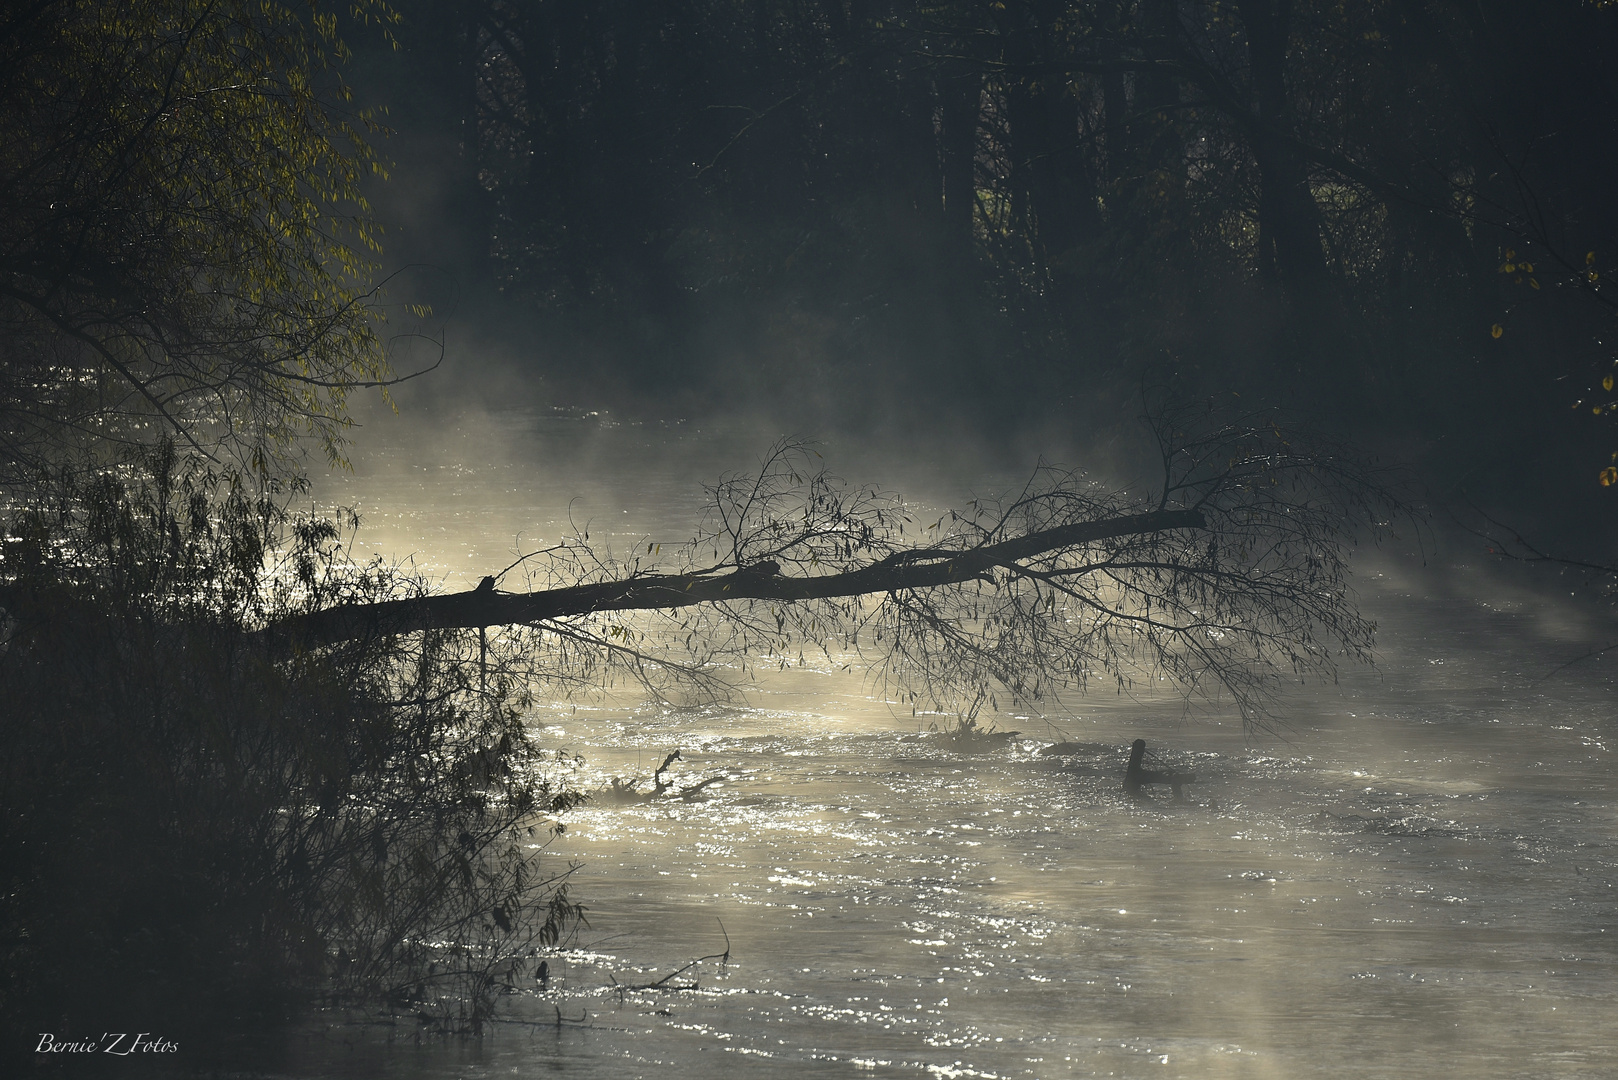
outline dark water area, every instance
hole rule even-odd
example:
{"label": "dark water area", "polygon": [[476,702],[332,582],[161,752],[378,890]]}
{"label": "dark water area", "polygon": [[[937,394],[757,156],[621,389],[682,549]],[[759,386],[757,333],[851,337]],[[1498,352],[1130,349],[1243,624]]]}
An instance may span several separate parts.
{"label": "dark water area", "polygon": [[[694,799],[575,810],[549,857],[578,864],[573,887],[591,923],[548,958],[551,980],[505,997],[502,1018],[480,1041],[443,1042],[404,1020],[381,1026],[325,1017],[243,1072],[281,1077],[692,1076],[1090,1077],[1609,1076],[1618,1070],[1618,788],[1611,754],[1618,737],[1610,659],[1562,665],[1602,639],[1605,614],[1551,579],[1509,579],[1487,565],[1457,561],[1456,549],[1421,561],[1394,550],[1368,553],[1358,580],[1363,607],[1380,624],[1377,667],[1345,669],[1339,685],[1300,687],[1280,704],[1275,732],[1246,731],[1234,715],[1187,715],[1171,690],[1097,691],[1041,716],[1010,710],[991,719],[1019,736],[987,754],[958,754],[838,656],[757,678],[739,703],[681,710],[610,695],[541,704],[531,719],[542,744],[580,756],[574,780],[589,789],[648,773],[674,748],[678,786],[723,776]],[[757,433],[610,426],[599,418],[523,412],[379,446],[319,497],[358,505],[368,524],[360,539],[460,588],[588,520],[595,540],[623,545],[689,536],[704,481],[757,459]],[[1187,805],[1130,802],[1120,789],[1129,744],[1139,736],[1166,761],[1198,774]],[[988,486],[1007,474],[969,475],[947,455],[866,465],[917,491],[952,475]],[[1062,739],[1089,745],[1064,758],[1038,752]]]}

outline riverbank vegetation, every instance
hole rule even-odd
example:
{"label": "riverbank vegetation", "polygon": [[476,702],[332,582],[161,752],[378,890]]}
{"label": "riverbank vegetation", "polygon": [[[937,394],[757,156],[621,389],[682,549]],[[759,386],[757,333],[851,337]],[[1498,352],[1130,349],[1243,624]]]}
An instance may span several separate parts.
{"label": "riverbank vegetation", "polygon": [[[1272,397],[1221,392],[1278,381],[1351,411],[1376,394],[1427,403],[1483,353],[1445,346],[1442,370],[1410,364],[1411,350],[1476,331],[1483,350],[1520,339],[1501,295],[1602,301],[1602,256],[1566,255],[1609,226],[1593,201],[1550,221],[1520,208],[1554,176],[1583,193],[1604,159],[1565,154],[1499,180],[1528,119],[1507,99],[1498,147],[1474,124],[1439,130],[1499,34],[1449,5],[1347,5],[1306,21],[1290,4],[694,5],[654,18],[657,5],[355,4],[342,11],[244,0],[39,0],[0,15],[0,1009],[11,1055],[26,1033],[173,1027],[316,1000],[387,1003],[433,1028],[474,1029],[583,915],[544,845],[579,796],[529,737],[525,717],[536,685],[578,689],[621,678],[671,699],[725,695],[734,675],[818,648],[863,656],[892,690],[972,731],[983,707],[1160,676],[1257,721],[1277,688],[1368,656],[1372,633],[1346,583],[1352,546],[1397,518],[1387,476],[1305,426],[1275,421]],[[839,482],[804,445],[781,444],[756,471],[722,478],[693,537],[614,559],[579,537],[459,595],[346,551],[353,518],[297,512],[308,461],[341,464],[352,395],[407,379],[426,310],[385,293],[371,196],[384,188],[380,117],[351,93],[349,33],[371,44],[363,59],[440,48],[420,86],[447,86],[461,274],[474,290],[541,314],[640,389],[723,387],[738,355],[766,359],[729,385],[778,392],[921,378],[994,422],[1012,400],[1116,402],[1153,370],[1174,393],[1146,395],[1162,470],[1133,492],[1043,467],[1021,491],[921,522],[895,496]],[[1505,354],[1489,354],[1466,386],[1511,386]],[[1560,35],[1606,14],[1554,4]],[[1419,105],[1407,130],[1380,123],[1395,99]]]}
{"label": "riverbank vegetation", "polygon": [[[577,919],[561,868],[537,861],[556,815],[576,799],[526,738],[523,681],[509,672],[511,656],[463,631],[359,639],[293,656],[270,656],[253,635],[264,623],[338,602],[421,594],[424,583],[380,564],[357,566],[343,557],[347,522],[291,514],[307,452],[340,461],[350,393],[396,382],[390,362],[402,325],[377,286],[377,231],[360,190],[361,177],[382,171],[374,115],[348,106],[337,17],[315,6],[154,0],[118,5],[51,0],[6,7],[0,22],[0,631],[0,1004],[7,1059],[28,1057],[23,1034],[143,1026],[195,1041],[222,1015],[321,996],[407,1003],[433,1024],[476,1025],[498,987]],[[358,4],[349,22],[385,39],[394,16],[383,4]]]}
{"label": "riverbank vegetation", "polygon": [[[1272,424],[1214,423],[1203,406],[1158,414],[1164,453],[1161,487],[1133,497],[1045,468],[1018,495],[918,524],[895,497],[847,486],[814,465],[812,451],[784,443],[754,472],[716,484],[707,527],[686,544],[657,545],[625,564],[577,542],[533,559],[529,589],[438,594],[386,564],[351,562],[340,523],[284,509],[301,485],[251,484],[164,443],[115,467],[60,472],[11,506],[0,587],[7,619],[0,669],[7,765],[3,773],[5,1000],[10,1015],[46,1030],[114,1010],[227,1001],[237,1008],[316,998],[392,1003],[435,1025],[477,1029],[502,990],[526,986],[540,958],[583,914],[566,892],[566,871],[541,859],[547,837],[579,797],[531,742],[525,720],[535,687],[572,692],[624,678],[663,700],[727,697],[750,665],[789,666],[809,650],[858,656],[891,691],[970,730],[984,704],[1043,703],[1071,690],[1162,680],[1257,723],[1284,683],[1333,674],[1341,657],[1368,661],[1374,628],[1357,614],[1346,576],[1355,536],[1385,529],[1397,507],[1380,475],[1344,452],[1309,448]],[[86,999],[80,979],[90,969],[112,1004]]]}
{"label": "riverbank vegetation", "polygon": [[0,921],[0,1003],[14,1031],[60,1031],[133,1022],[171,1035],[219,1020],[218,1010],[276,1009],[320,999],[404,1006],[436,1025],[475,1027],[505,984],[529,974],[536,949],[554,944],[580,914],[565,890],[568,867],[539,861],[560,814],[578,800],[527,737],[524,684],[504,650],[480,651],[476,633],[453,631],[370,637],[290,657],[271,655],[252,631],[263,623],[330,604],[423,594],[424,584],[386,566],[349,563],[335,521],[289,515],[280,502],[177,454],[169,443],[117,470],[65,476],[11,511],[3,568],[5,627],[0,653],[0,740],[3,744]]}

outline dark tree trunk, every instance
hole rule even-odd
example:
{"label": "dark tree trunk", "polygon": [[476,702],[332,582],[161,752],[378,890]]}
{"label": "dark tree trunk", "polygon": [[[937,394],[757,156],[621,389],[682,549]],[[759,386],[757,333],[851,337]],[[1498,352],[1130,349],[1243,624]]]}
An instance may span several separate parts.
{"label": "dark tree trunk", "polygon": [[1119,178],[1123,173],[1128,156],[1130,139],[1128,127],[1128,115],[1129,105],[1126,75],[1121,71],[1111,70],[1104,74],[1102,84],[1105,137],[1104,145],[1107,171],[1112,178]]}
{"label": "dark tree trunk", "polygon": [[1323,252],[1320,213],[1309,186],[1308,170],[1302,155],[1288,140],[1292,122],[1285,84],[1285,73],[1293,0],[1240,0],[1237,6],[1246,29],[1250,69],[1256,98],[1258,124],[1251,138],[1251,148],[1260,173],[1259,227],[1260,271],[1279,280],[1297,295],[1317,293],[1328,276]]}
{"label": "dark tree trunk", "polygon": [[[1147,113],[1153,110],[1167,110],[1179,105],[1179,95],[1174,76],[1166,70],[1153,67],[1149,67],[1136,76],[1136,112]],[[1138,16],[1142,28],[1150,39],[1165,41],[1177,39],[1180,32],[1175,0],[1141,0]]]}
{"label": "dark tree trunk", "polygon": [[1067,79],[1044,70],[1051,59],[1045,46],[1058,11],[1048,4],[1038,4],[1027,14],[1020,25],[1006,25],[1004,55],[1010,69],[1030,72],[1008,86],[1007,101],[1014,201],[1034,243],[1049,264],[1099,232],[1100,220],[1095,198],[1095,180],[1079,148],[1078,102]]}
{"label": "dark tree trunk", "polygon": [[940,152],[943,213],[950,242],[969,251],[973,237],[976,199],[976,158],[980,117],[981,77],[974,73],[939,77],[938,88],[941,115]]}
{"label": "dark tree trunk", "polygon": [[1042,85],[1024,89],[1011,97],[1011,133],[1019,184],[1026,192],[1034,238],[1049,260],[1059,260],[1063,254],[1098,233],[1100,224],[1093,177],[1078,149],[1078,114],[1076,102],[1066,86],[1058,85],[1053,91]]}
{"label": "dark tree trunk", "polygon": [[330,608],[274,625],[262,633],[292,649],[380,634],[534,623],[597,612],[666,609],[746,599],[796,601],[932,588],[981,578],[991,570],[1052,551],[1110,538],[1206,527],[1206,519],[1198,510],[1162,510],[1061,526],[993,544],[955,551],[928,550],[901,552],[859,569],[813,577],[782,576],[773,562],[746,567],[729,574],[649,575],[522,594],[507,594],[485,587],[458,593]]}

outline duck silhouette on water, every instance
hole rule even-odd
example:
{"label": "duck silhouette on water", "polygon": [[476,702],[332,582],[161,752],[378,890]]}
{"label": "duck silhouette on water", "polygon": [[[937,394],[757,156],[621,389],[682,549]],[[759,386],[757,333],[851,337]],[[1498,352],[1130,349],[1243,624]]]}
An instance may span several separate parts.
{"label": "duck silhouette on water", "polygon": [[1145,739],[1136,739],[1132,744],[1130,757],[1123,785],[1125,793],[1136,800],[1149,798],[1141,789],[1147,785],[1169,785],[1172,789],[1174,803],[1184,802],[1182,787],[1196,781],[1195,774],[1178,772],[1171,769],[1159,770],[1147,770],[1143,764],[1146,751]]}

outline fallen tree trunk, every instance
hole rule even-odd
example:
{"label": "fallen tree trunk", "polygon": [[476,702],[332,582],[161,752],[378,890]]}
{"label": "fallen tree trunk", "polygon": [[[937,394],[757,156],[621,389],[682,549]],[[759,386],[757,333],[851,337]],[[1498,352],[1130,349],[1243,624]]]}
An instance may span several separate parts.
{"label": "fallen tree trunk", "polygon": [[727,574],[633,575],[623,579],[524,593],[507,593],[486,587],[454,593],[371,603],[334,606],[275,623],[260,633],[288,648],[305,648],[372,635],[535,623],[598,612],[681,608],[706,603],[750,599],[789,602],[933,588],[978,579],[995,567],[1008,567],[1024,559],[1110,538],[1206,527],[1204,515],[1198,510],[1161,510],[1090,521],[1070,523],[1002,541],[963,549],[917,548],[895,552],[862,568],[822,575],[784,576],[775,562],[761,562]]}
{"label": "fallen tree trunk", "polygon": [[[1383,535],[1400,504],[1378,483],[1382,474],[1347,453],[1311,448],[1271,423],[1209,426],[1197,407],[1154,417],[1163,469],[1159,490],[1108,492],[1078,473],[1041,465],[1015,496],[981,498],[919,526],[896,496],[847,484],[820,468],[811,450],[787,441],[771,449],[758,472],[721,477],[692,538],[670,549],[643,537],[627,562],[589,547],[588,534],[525,556],[470,591],[393,599],[379,596],[361,569],[347,603],[319,607],[320,588],[310,585],[308,609],[273,620],[257,634],[267,653],[285,657],[385,636],[420,635],[424,649],[476,647],[479,687],[489,644],[486,626],[532,627],[539,635],[511,635],[512,647],[535,659],[524,677],[548,680],[631,678],[664,700],[727,695],[727,674],[760,662],[787,665],[795,648],[852,650],[892,692],[936,711],[971,717],[1002,694],[1027,703],[1103,679],[1126,691],[1138,678],[1174,682],[1189,696],[1230,700],[1249,722],[1265,716],[1265,704],[1285,683],[1313,674],[1332,677],[1339,654],[1368,662],[1374,627],[1358,613],[1348,583],[1348,557],[1360,529]],[[503,592],[496,582],[535,555],[528,592]],[[334,548],[330,596],[346,590]],[[454,632],[472,630],[477,642],[454,640]]]}

